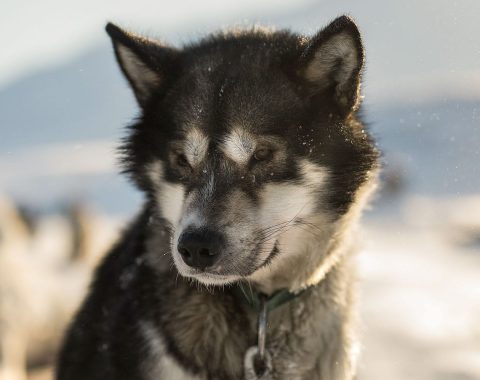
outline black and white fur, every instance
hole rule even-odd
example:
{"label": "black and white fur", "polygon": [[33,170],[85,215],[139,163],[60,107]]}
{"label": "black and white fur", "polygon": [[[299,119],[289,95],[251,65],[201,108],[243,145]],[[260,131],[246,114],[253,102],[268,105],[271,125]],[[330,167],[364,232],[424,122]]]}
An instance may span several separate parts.
{"label": "black and white fur", "polygon": [[352,19],[344,15],[310,38],[284,30],[274,32],[256,28],[219,33],[178,49],[124,31],[110,23],[107,27],[118,61],[137,98],[141,111],[123,146],[124,170],[145,194],[145,205],[135,221],[131,224],[98,271],[90,293],[66,337],[57,372],[58,380],[90,379],[243,379],[245,352],[256,343],[256,313],[234,296],[232,288],[239,280],[266,294],[285,288],[295,292],[310,286],[310,290],[270,313],[266,345],[274,367],[265,379],[302,379],[344,380],[355,378],[356,347],[353,323],[353,271],[350,258],[355,246],[352,232],[365,201],[375,183],[378,166],[378,152],[358,116],[361,98],[360,85],[364,54],[360,34]]}

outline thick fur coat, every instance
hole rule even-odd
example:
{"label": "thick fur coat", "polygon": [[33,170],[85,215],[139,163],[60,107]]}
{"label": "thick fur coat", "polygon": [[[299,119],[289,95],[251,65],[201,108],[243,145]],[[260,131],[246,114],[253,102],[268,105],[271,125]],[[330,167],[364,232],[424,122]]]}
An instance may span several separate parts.
{"label": "thick fur coat", "polygon": [[354,379],[356,354],[353,305],[354,271],[350,260],[355,247],[354,231],[360,212],[376,181],[378,153],[358,115],[364,52],[358,28],[350,18],[342,16],[312,37],[281,31],[273,32],[257,28],[216,34],[180,50],[125,32],[110,23],[107,27],[119,63],[136,96],[142,113],[125,141],[122,152],[125,171],[146,196],[144,208],[99,269],[87,299],[67,335],[57,370],[58,380],[109,379],[257,379],[245,364],[248,349],[256,345],[257,313],[239,300],[233,289],[239,281],[268,296],[281,288],[294,292],[306,291],[270,313],[266,344],[272,367],[261,379],[344,380]]}

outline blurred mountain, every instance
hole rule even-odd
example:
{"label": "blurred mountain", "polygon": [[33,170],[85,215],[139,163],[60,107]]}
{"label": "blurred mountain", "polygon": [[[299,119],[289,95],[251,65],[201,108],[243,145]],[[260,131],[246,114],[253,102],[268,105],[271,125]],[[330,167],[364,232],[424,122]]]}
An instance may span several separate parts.
{"label": "blurred mountain", "polygon": [[106,211],[115,212],[130,212],[138,207],[139,196],[118,172],[118,168],[113,163],[114,149],[123,134],[123,128],[136,114],[134,99],[115,64],[110,44],[99,48],[79,57],[70,63],[28,76],[0,91],[0,170],[3,174],[0,178],[0,189],[21,202],[48,209],[55,208],[59,202],[75,199],[90,200]]}
{"label": "blurred mountain", "polygon": [[405,179],[404,188],[410,193],[426,195],[462,195],[479,192],[480,186],[480,154],[480,100],[446,98],[436,102],[409,102],[366,106],[366,118],[371,124],[371,129],[384,155],[385,176],[395,171]]}
{"label": "blurred mountain", "polygon": [[32,145],[56,143],[79,140],[92,140],[103,138],[114,140],[121,136],[121,128],[135,113],[135,104],[126,85],[118,70],[114,65],[111,47],[106,44],[100,48],[81,56],[67,64],[30,75],[0,91],[0,127],[3,135],[0,141],[0,150],[14,150],[19,147],[28,147]]}
{"label": "blurred mountain", "polygon": [[[137,113],[135,101],[117,67],[109,43],[105,41],[99,47],[66,64],[33,74],[0,90],[0,169],[4,175],[0,177],[0,189],[19,199],[46,205],[54,203],[60,197],[71,196],[91,199],[101,207],[110,211],[130,211],[138,207],[139,195],[117,174],[118,170],[112,162],[115,145],[124,134],[124,127]],[[480,101],[467,98],[435,97],[433,101],[423,97],[395,100],[374,93],[366,98],[365,117],[384,152],[385,175],[392,188],[397,187],[405,192],[419,194],[453,195],[477,192],[480,188],[479,160],[480,156]]]}

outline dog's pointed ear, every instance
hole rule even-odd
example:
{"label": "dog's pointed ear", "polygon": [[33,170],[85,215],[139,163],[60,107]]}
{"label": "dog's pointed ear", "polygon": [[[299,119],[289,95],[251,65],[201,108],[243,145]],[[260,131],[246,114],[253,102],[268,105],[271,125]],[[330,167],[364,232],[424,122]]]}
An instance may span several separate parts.
{"label": "dog's pointed ear", "polygon": [[112,41],[116,57],[122,71],[128,80],[140,106],[144,107],[151,97],[153,93],[161,87],[172,73],[175,68],[176,60],[178,56],[178,51],[172,48],[163,45],[157,41],[147,39],[127,32],[112,23],[108,23],[105,28]]}
{"label": "dog's pointed ear", "polygon": [[338,105],[340,112],[345,115],[357,109],[360,102],[360,83],[364,60],[364,51],[359,30],[353,20],[347,16],[340,16],[309,40],[302,54],[300,74],[309,84],[309,93],[313,95],[322,94],[333,97],[334,102]]}

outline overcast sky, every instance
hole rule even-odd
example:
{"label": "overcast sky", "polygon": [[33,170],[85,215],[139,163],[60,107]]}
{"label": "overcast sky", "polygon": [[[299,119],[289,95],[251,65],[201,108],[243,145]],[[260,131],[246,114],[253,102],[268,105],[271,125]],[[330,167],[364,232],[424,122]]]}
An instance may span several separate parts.
{"label": "overcast sky", "polygon": [[71,2],[62,0],[32,1],[28,0],[2,0],[0,7],[0,45],[2,49],[0,64],[0,88],[33,71],[66,61],[106,41],[102,28],[107,20],[113,20],[136,31],[179,41],[183,41],[196,35],[234,23],[262,22],[294,27],[310,33],[341,13],[349,12],[357,19],[364,34],[368,56],[368,75],[373,72],[368,84],[375,93],[393,95],[389,89],[394,85],[397,92],[406,92],[415,89],[428,95],[451,91],[477,96],[480,92],[480,0],[415,0],[395,1],[373,0],[239,0],[232,1],[192,0],[161,1],[157,0],[117,1],[113,0]]}
{"label": "overcast sky", "polygon": [[31,71],[72,57],[98,44],[105,36],[102,31],[104,24],[110,20],[144,33],[160,35],[165,33],[177,32],[179,36],[183,31],[195,29],[209,24],[218,27],[223,25],[222,16],[227,21],[241,21],[246,17],[253,17],[300,7],[308,2],[304,0],[243,0],[229,1],[207,0],[179,0],[173,1],[151,0],[126,1],[110,0],[86,0],[75,2],[60,0],[32,1],[28,0],[2,0],[0,6],[0,26],[3,30],[0,34],[0,43],[2,47],[2,58],[0,62],[0,85],[9,82]]}

